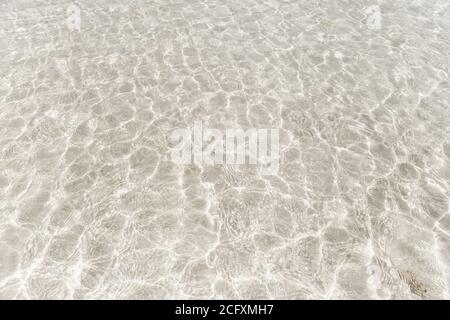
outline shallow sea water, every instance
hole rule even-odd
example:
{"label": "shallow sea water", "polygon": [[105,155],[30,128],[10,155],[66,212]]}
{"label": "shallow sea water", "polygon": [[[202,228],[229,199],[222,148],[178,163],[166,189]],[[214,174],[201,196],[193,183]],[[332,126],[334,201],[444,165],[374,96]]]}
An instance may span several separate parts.
{"label": "shallow sea water", "polygon": [[[446,0],[385,1],[235,0],[76,1],[80,11],[80,31],[67,24],[69,1],[43,0],[7,0],[0,3],[0,251],[0,299],[192,299],[196,298],[359,299],[450,299],[450,108],[450,3]],[[280,128],[280,168],[277,175],[262,176],[253,165],[180,166],[170,161],[170,133],[176,128],[189,128],[199,119],[211,128]]]}

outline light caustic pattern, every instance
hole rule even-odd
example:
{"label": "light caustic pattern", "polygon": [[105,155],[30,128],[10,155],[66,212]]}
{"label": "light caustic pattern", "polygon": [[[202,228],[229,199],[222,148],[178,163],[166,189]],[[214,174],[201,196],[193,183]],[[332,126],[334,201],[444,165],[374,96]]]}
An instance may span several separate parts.
{"label": "light caustic pattern", "polygon": [[[52,299],[253,298],[306,299],[356,298],[409,299],[449,298],[450,272],[450,126],[449,97],[450,8],[447,0],[408,1],[312,0],[203,0],[109,1],[5,0],[0,7],[0,298]],[[196,120],[224,133],[227,129],[279,129],[280,159],[277,174],[261,175],[256,165],[223,165],[179,164],[170,161],[170,135],[175,129],[192,127]]]}

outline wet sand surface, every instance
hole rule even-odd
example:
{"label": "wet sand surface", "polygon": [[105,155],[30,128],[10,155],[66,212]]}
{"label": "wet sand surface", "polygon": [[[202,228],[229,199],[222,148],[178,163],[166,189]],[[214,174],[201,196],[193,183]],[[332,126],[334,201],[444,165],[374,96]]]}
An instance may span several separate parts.
{"label": "wet sand surface", "polygon": [[[42,0],[3,0],[0,5],[0,275],[0,299],[193,299],[197,298],[358,299],[449,299],[450,273],[450,83],[450,4],[447,0],[399,1],[230,0],[74,1],[80,12],[79,30],[67,20],[70,1]],[[278,128],[280,132],[280,168],[276,175],[262,176],[254,165],[176,165],[168,156],[173,146],[168,138],[175,128],[189,128],[199,119],[211,128]]]}

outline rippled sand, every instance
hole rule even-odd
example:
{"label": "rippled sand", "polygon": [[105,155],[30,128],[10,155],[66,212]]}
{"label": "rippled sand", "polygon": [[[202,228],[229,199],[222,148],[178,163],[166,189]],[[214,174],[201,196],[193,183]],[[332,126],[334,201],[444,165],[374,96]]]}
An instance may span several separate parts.
{"label": "rippled sand", "polygon": [[[5,0],[0,3],[0,260],[0,299],[95,299],[262,298],[293,299],[447,299],[450,295],[450,103],[450,9],[448,0],[398,1],[231,0],[77,1],[81,13],[80,32],[66,26],[68,1],[46,0]],[[196,119],[213,128],[280,128],[281,157],[279,175],[261,176],[253,165],[178,166],[167,157],[171,149],[168,137],[174,128],[191,127]],[[378,29],[368,8],[379,4],[381,21]]]}

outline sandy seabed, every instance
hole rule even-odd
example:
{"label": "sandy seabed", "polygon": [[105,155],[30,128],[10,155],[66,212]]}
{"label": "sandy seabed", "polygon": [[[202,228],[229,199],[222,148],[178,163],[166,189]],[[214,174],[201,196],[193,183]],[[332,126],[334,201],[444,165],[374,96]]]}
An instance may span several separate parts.
{"label": "sandy seabed", "polygon": [[[341,0],[235,0],[75,1],[80,20],[74,19],[70,0],[2,0],[0,10],[0,298],[5,299],[371,299],[450,299],[450,103],[450,4],[448,0],[383,1]],[[277,128],[280,132],[280,162],[278,174],[262,176],[255,165],[179,165],[169,160],[172,145],[168,138],[175,128],[189,128],[199,119],[211,128]]]}

